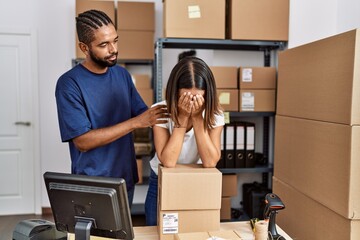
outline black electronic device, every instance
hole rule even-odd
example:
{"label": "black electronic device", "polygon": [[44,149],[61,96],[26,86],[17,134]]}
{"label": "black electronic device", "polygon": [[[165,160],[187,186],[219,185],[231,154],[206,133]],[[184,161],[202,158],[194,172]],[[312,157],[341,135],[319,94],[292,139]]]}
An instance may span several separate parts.
{"label": "black electronic device", "polygon": [[54,223],[46,220],[40,219],[30,219],[26,220],[23,220],[18,223],[15,227],[12,237],[13,240],[47,240],[51,239],[56,240],[66,240],[67,238],[67,233],[57,231]]}
{"label": "black electronic device", "polygon": [[134,239],[133,229],[128,200],[125,180],[121,178],[116,178],[92,176],[69,174],[65,173],[45,172],[44,178],[49,199],[57,230],[75,234],[75,240],[89,240],[90,236],[95,236],[119,239],[130,240]]}
{"label": "black electronic device", "polygon": [[268,193],[265,197],[265,204],[264,215],[264,219],[269,221],[268,229],[269,239],[282,240],[286,240],[284,237],[279,234],[278,233],[276,227],[276,215],[278,211],[284,209],[285,207],[284,203],[281,200],[276,194],[272,193]]}

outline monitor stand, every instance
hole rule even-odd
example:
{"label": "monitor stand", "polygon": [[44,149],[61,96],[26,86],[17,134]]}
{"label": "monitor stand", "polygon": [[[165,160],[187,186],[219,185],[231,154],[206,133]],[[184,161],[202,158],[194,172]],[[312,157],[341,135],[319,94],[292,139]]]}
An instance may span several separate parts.
{"label": "monitor stand", "polygon": [[75,226],[75,240],[90,240],[90,231],[93,225],[94,219],[78,219]]}

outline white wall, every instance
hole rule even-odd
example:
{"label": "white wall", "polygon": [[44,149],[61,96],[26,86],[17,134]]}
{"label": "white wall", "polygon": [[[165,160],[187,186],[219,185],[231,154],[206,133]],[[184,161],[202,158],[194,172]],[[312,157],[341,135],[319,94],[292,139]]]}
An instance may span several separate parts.
{"label": "white wall", "polygon": [[[41,173],[48,171],[55,171],[70,172],[70,159],[67,145],[60,142],[54,94],[55,85],[58,78],[61,74],[71,68],[71,59],[75,57],[75,0],[50,1],[46,0],[20,0],[14,1],[0,0],[0,28],[23,28],[35,30],[38,35],[38,64],[40,111],[41,130],[40,134],[41,142],[40,156],[41,166]],[[288,47],[290,48],[352,29],[360,27],[360,0],[290,0],[290,30]],[[200,55],[215,65],[231,65],[233,59],[241,61],[239,54],[247,59],[246,64],[261,65],[263,60],[259,60],[260,56],[248,55],[241,53],[233,53],[226,51],[202,51]],[[162,26],[162,0],[154,0],[156,11],[156,37],[161,36]],[[179,51],[171,50],[166,56],[164,68],[164,78],[176,61]],[[43,187],[41,205],[45,207],[49,206],[46,192]]]}

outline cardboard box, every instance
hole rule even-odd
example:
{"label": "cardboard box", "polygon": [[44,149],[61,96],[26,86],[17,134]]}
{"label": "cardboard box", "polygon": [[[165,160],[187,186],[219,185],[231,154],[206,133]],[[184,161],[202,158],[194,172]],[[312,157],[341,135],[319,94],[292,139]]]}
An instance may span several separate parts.
{"label": "cardboard box", "polygon": [[238,195],[237,184],[237,175],[235,174],[223,174],[222,177],[222,197],[227,197],[236,196]]}
{"label": "cardboard box", "polygon": [[360,177],[359,173],[360,169],[360,126],[354,126],[288,117],[280,116],[276,116],[276,120],[274,158],[274,176],[323,205],[346,218],[353,219],[360,219]]}
{"label": "cardboard box", "polygon": [[230,39],[245,40],[265,40],[284,41],[288,41],[289,29],[289,0],[259,0],[255,1],[251,0],[230,0],[230,7],[228,36]]}
{"label": "cardboard box", "polygon": [[163,21],[164,37],[171,38],[193,38],[216,39],[225,39],[225,0],[183,0],[179,1],[175,0],[163,0]]}
{"label": "cardboard box", "polygon": [[238,240],[242,239],[234,232],[236,231],[230,230],[223,230],[219,231],[209,231],[209,235],[210,237],[214,237],[216,239],[233,240]]}
{"label": "cardboard box", "polygon": [[[113,0],[76,0],[75,13],[76,17],[81,13],[82,13],[88,10],[95,9],[100,10],[106,13],[110,18],[113,22],[115,27],[115,4]],[[75,45],[76,53],[76,58],[85,58],[85,54],[81,51],[78,45],[79,45],[77,34],[76,35],[76,47]]]}
{"label": "cardboard box", "polygon": [[[285,205],[285,209],[278,212],[276,219],[276,223],[289,235],[294,239],[317,239],[336,240],[340,239],[355,240],[360,239],[360,220],[349,220],[335,213],[335,212],[302,193],[296,189],[274,177],[273,180],[273,190],[281,199]],[[334,187],[333,191],[339,190]]]}
{"label": "cardboard box", "polygon": [[194,232],[192,233],[184,233],[176,234],[175,236],[175,240],[204,240],[209,239],[209,235],[208,232]]}
{"label": "cardboard box", "polygon": [[138,159],[136,160],[137,164],[138,174],[139,180],[137,184],[142,184],[143,182],[143,164],[142,159]]}
{"label": "cardboard box", "polygon": [[147,106],[150,107],[154,104],[154,93],[153,89],[137,89],[138,92],[144,101]]}
{"label": "cardboard box", "polygon": [[275,90],[254,90],[249,89],[245,90],[240,90],[239,103],[239,111],[242,112],[275,112],[276,100],[276,95]]}
{"label": "cardboard box", "polygon": [[117,1],[117,30],[129,30],[148,31],[155,32],[155,2],[131,2]]}
{"label": "cardboard box", "polygon": [[239,70],[239,86],[240,90],[251,89],[276,89],[276,68],[274,67],[240,67]]}
{"label": "cardboard box", "polygon": [[198,164],[187,164],[185,165],[178,165],[174,168],[166,168],[159,165],[158,184],[158,227],[160,239],[174,239],[175,234],[183,233],[209,231],[212,230],[216,231],[220,229],[221,188],[222,184],[222,174],[217,168],[205,168]]}
{"label": "cardboard box", "polygon": [[221,205],[220,216],[220,220],[231,220],[231,197],[222,197],[221,200]]}
{"label": "cardboard box", "polygon": [[220,209],[221,205],[222,172],[215,168],[205,168],[200,164],[186,164],[182,165],[180,164],[173,168],[167,168],[160,166],[159,169],[159,194],[158,192],[160,208],[162,210],[197,210]]}
{"label": "cardboard box", "polygon": [[151,79],[149,75],[145,74],[132,74],[132,79],[136,88],[139,89],[150,89],[152,88],[151,83]]}
{"label": "cardboard box", "polygon": [[238,240],[242,239],[232,230],[222,230],[220,231],[200,232],[188,233],[184,233],[178,234],[175,236],[175,240],[207,240],[212,239],[217,240],[215,239],[230,240]]}
{"label": "cardboard box", "polygon": [[154,32],[148,31],[130,31],[132,30],[126,31],[118,30],[119,41],[118,42],[118,59],[125,60],[154,60]]}
{"label": "cardboard box", "polygon": [[354,125],[360,125],[360,73],[358,64],[360,59],[359,33],[359,29],[357,29],[327,38],[281,52],[279,54],[278,88],[277,97],[277,114],[282,115],[331,122]]}
{"label": "cardboard box", "polygon": [[239,90],[235,89],[217,89],[217,93],[219,100],[219,102],[224,110],[225,111],[238,111],[239,109]]}
{"label": "cardboard box", "polygon": [[216,87],[221,89],[222,88],[226,88],[224,89],[231,88],[238,88],[237,77],[238,72],[237,67],[219,66],[211,66],[210,68],[214,76],[216,83]]}

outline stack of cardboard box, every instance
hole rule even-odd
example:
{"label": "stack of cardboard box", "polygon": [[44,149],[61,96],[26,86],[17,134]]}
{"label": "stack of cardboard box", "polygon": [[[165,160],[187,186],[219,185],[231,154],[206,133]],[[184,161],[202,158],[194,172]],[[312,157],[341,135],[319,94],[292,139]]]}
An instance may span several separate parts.
{"label": "stack of cardboard box", "polygon": [[179,233],[204,232],[209,231],[220,231],[220,225],[221,190],[222,186],[222,175],[220,171],[215,168],[203,168],[202,165],[191,164],[185,165],[178,165],[174,168],[166,168],[159,165],[158,181],[159,185],[158,198],[158,228],[160,239],[174,239],[175,235]]}
{"label": "stack of cardboard box", "polygon": [[235,174],[223,174],[222,181],[222,193],[221,204],[220,219],[223,220],[231,220],[231,197],[236,196],[238,195],[237,184],[237,175]]}
{"label": "stack of cardboard box", "polygon": [[360,46],[360,33],[358,29],[320,40],[282,52],[279,57],[279,65],[277,107],[275,138],[275,150],[273,191],[285,202],[286,208],[278,214],[277,220],[279,225],[295,239],[344,239],[351,240],[360,239],[360,133]]}

